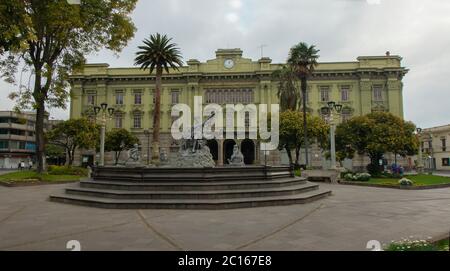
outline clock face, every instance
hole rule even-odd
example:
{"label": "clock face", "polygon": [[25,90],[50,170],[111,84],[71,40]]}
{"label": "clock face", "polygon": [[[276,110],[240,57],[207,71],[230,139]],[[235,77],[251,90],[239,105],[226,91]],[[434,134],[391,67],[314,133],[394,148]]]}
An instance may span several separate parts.
{"label": "clock face", "polygon": [[226,59],[224,62],[224,67],[228,69],[230,69],[234,67],[234,61],[231,59]]}

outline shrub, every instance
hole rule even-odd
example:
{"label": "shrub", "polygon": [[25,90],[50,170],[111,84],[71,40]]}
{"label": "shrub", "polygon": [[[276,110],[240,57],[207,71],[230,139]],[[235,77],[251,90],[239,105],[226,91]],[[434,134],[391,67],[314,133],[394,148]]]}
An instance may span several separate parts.
{"label": "shrub", "polygon": [[69,175],[86,176],[88,173],[87,169],[79,167],[58,166],[53,166],[53,165],[48,167],[48,173],[54,175]]}
{"label": "shrub", "polygon": [[414,182],[406,178],[401,178],[403,179],[400,179],[398,183],[403,186],[411,186],[415,183]]}
{"label": "shrub", "polygon": [[355,181],[366,182],[370,180],[371,176],[370,174],[366,173],[359,173],[355,174],[351,173],[348,173],[344,175],[344,180],[349,181]]}
{"label": "shrub", "polygon": [[351,173],[346,173],[344,176],[344,180],[347,181],[353,181],[354,180],[353,177],[354,175]]}
{"label": "shrub", "polygon": [[355,175],[357,181],[366,182],[370,180],[371,176],[369,173],[359,173]]}
{"label": "shrub", "polygon": [[353,175],[353,172],[347,169],[346,171],[340,172],[340,177],[344,179],[345,179],[345,176],[349,174]]}
{"label": "shrub", "polygon": [[403,239],[400,241],[392,241],[385,249],[385,250],[390,251],[435,251],[439,250],[437,246],[430,242],[426,240],[417,240]]}

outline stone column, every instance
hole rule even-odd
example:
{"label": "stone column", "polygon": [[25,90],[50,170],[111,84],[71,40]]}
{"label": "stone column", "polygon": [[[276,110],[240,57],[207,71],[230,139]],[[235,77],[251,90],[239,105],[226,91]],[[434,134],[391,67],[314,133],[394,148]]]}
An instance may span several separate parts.
{"label": "stone column", "polygon": [[223,139],[219,139],[217,140],[218,144],[218,166],[222,166],[224,165],[223,160],[223,144],[224,140]]}

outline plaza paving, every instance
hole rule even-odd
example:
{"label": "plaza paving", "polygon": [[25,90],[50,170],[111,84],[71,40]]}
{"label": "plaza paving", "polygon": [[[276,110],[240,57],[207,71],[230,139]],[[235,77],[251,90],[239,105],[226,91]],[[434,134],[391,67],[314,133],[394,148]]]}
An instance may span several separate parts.
{"label": "plaza paving", "polygon": [[210,211],[194,210],[112,210],[75,206],[50,202],[47,197],[52,193],[60,191],[70,184],[12,188],[0,187],[0,250],[66,250],[66,243],[70,240],[77,240],[81,242],[82,250],[366,250],[366,242],[373,239],[383,243],[395,239],[412,236],[419,238],[434,237],[445,235],[450,231],[450,189],[415,191],[323,184],[323,187],[333,190],[333,196],[316,202],[303,205]]}

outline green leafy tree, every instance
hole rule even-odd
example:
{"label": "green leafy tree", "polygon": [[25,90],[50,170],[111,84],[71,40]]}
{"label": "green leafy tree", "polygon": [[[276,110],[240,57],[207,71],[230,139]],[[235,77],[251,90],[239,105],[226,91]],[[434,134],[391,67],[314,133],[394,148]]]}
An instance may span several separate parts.
{"label": "green leafy tree", "polygon": [[161,88],[162,82],[161,82],[163,71],[167,73],[170,72],[169,68],[176,70],[182,65],[182,57],[177,44],[171,43],[172,39],[158,33],[151,36],[143,41],[144,45],[137,47],[141,50],[136,53],[135,65],[140,65],[140,68],[144,70],[149,69],[150,74],[156,71],[156,84],[154,109],[153,118],[152,150],[152,159],[153,163],[158,163],[159,159],[159,140],[160,136],[161,100]]}
{"label": "green leafy tree", "polygon": [[72,166],[74,159],[76,150],[81,148],[86,149],[94,148],[99,138],[99,126],[84,118],[79,119],[73,119],[69,120],[59,123],[51,130],[46,134],[47,139],[49,143],[64,148],[68,158],[67,165]]}
{"label": "green leafy tree", "polygon": [[128,150],[132,148],[135,144],[139,143],[138,138],[130,132],[125,129],[114,129],[106,134],[105,143],[105,151],[111,151],[115,152],[115,163],[117,166],[122,151]]}
{"label": "green leafy tree", "polygon": [[376,112],[363,116],[355,117],[337,126],[336,133],[336,148],[341,158],[353,158],[354,153],[369,155],[371,162],[368,166],[369,172],[374,175],[378,175],[381,171],[379,164],[379,160],[383,158],[384,154],[389,153],[398,154],[402,156],[411,155],[415,154],[418,149],[418,144],[417,139],[414,134],[415,125],[389,113],[383,112]]}
{"label": "green leafy tree", "polygon": [[[304,136],[304,126],[301,125],[303,118],[303,113],[297,111],[287,110],[287,111],[280,113],[280,143],[279,147],[286,149],[290,164],[299,164],[300,149],[305,145]],[[319,117],[307,114],[306,118],[308,123],[307,129],[309,144],[316,142],[322,147],[325,146],[328,139],[328,133],[329,129],[327,124]],[[292,156],[292,151],[295,151],[295,162]]]}
{"label": "green leafy tree", "polygon": [[279,81],[278,86],[278,90],[277,95],[279,99],[280,103],[280,107],[282,112],[288,110],[297,110],[301,101],[301,97],[298,88],[299,84],[298,79],[291,66],[284,65],[281,69],[274,71],[272,75],[274,79]]}
{"label": "green leafy tree", "polygon": [[305,154],[306,164],[308,164],[308,132],[306,115],[306,101],[307,81],[314,71],[316,66],[318,65],[317,61],[319,57],[318,52],[320,51],[315,48],[315,44],[310,46],[303,42],[301,42],[291,48],[290,51],[287,63],[298,77],[301,83],[302,103],[303,116],[305,116],[303,119],[303,124],[305,132],[304,134],[305,150]]}
{"label": "green leafy tree", "polygon": [[59,163],[59,161],[64,161],[66,157],[66,153],[65,148],[62,147],[62,146],[51,144],[46,144],[45,151],[46,156],[52,160],[54,161],[58,161],[56,162]]}
{"label": "green leafy tree", "polygon": [[69,96],[68,87],[68,77],[73,71],[81,68],[85,61],[85,56],[104,47],[118,53],[134,35],[135,27],[131,20],[130,15],[134,9],[137,0],[83,0],[80,5],[74,5],[62,0],[6,0],[0,2],[0,48],[1,58],[0,62],[2,75],[10,82],[14,82],[18,62],[25,64],[24,70],[29,72],[33,77],[32,84],[21,84],[18,91],[11,93],[10,98],[16,101],[18,108],[36,110],[36,142],[37,168],[39,172],[43,172],[44,136],[44,118],[46,107],[60,107],[65,108]]}

